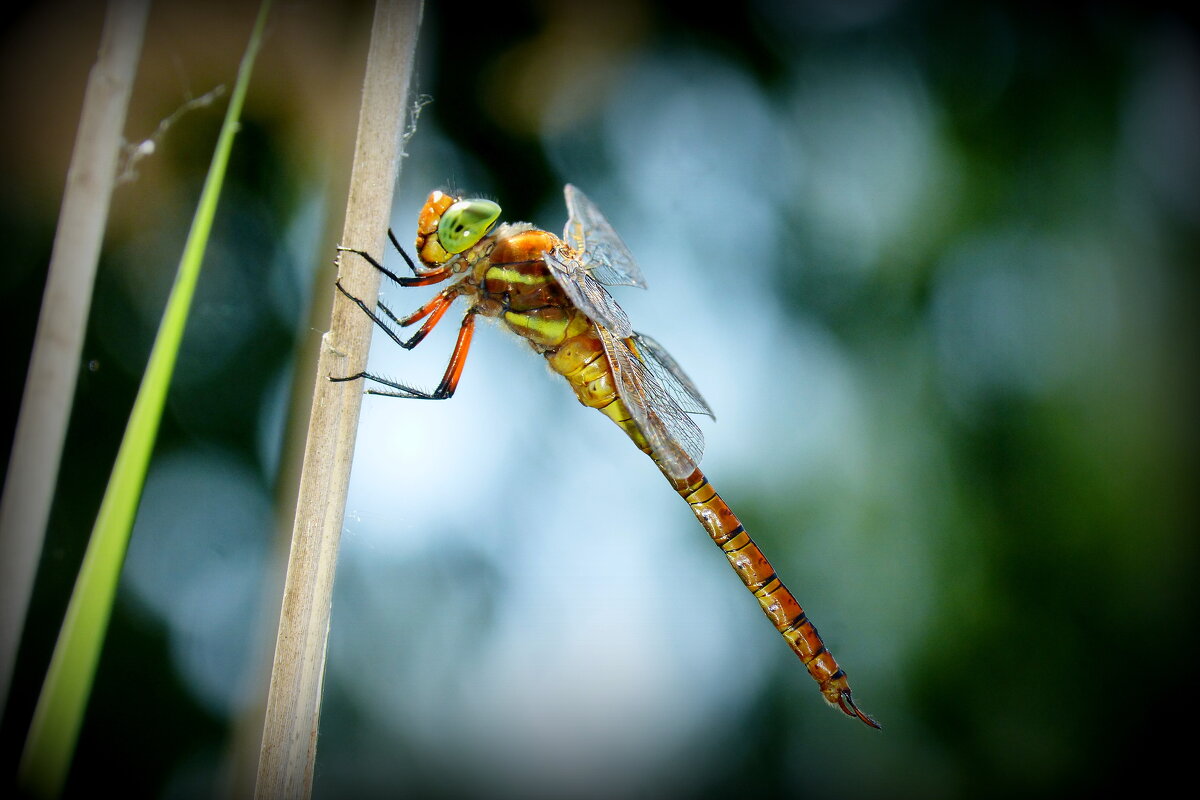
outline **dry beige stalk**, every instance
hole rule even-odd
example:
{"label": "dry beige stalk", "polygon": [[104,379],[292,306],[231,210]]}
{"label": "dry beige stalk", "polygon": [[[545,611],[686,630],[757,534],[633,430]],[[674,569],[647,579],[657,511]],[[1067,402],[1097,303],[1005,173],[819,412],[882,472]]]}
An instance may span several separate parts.
{"label": "dry beige stalk", "polygon": [[[266,713],[256,789],[257,798],[306,798],[311,795],[333,581],[363,387],[356,382],[329,382],[328,376],[352,374],[364,370],[373,323],[340,294],[334,300],[331,327],[322,340]],[[375,10],[342,243],[346,247],[382,253],[400,160],[409,85],[422,9],[419,0],[378,0]],[[375,298],[380,275],[361,259],[339,260],[339,275],[346,289],[359,298]]]}

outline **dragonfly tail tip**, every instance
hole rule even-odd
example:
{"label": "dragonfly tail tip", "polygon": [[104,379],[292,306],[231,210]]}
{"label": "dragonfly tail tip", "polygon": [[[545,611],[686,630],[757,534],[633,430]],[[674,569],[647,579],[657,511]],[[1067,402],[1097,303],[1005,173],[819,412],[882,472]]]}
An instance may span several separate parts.
{"label": "dragonfly tail tip", "polygon": [[848,715],[857,718],[867,725],[877,730],[881,730],[881,725],[870,716],[857,707],[853,700],[849,689],[843,689],[839,695],[839,705],[842,711]]}

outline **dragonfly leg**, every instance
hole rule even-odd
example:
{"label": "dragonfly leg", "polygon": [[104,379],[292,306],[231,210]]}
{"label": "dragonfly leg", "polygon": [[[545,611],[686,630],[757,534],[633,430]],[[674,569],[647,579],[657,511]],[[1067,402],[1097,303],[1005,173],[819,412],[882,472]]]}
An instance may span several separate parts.
{"label": "dragonfly leg", "polygon": [[465,365],[467,356],[473,336],[475,319],[477,312],[475,308],[471,308],[465,315],[446,371],[441,382],[435,391],[432,399],[447,399],[454,394]]}
{"label": "dragonfly leg", "polygon": [[400,244],[390,226],[388,232],[388,236],[394,248],[398,251],[414,274],[414,275],[420,275],[414,262],[403,247]]}
{"label": "dragonfly leg", "polygon": [[429,320],[408,340],[403,339],[392,329],[391,325],[375,313],[360,299],[350,294],[338,280],[335,285],[342,294],[355,304],[398,345],[405,349],[410,350],[420,343],[436,325],[457,296],[457,292],[446,290],[440,293],[427,303],[412,313],[402,318],[396,316],[382,301],[376,305],[391,322],[398,326],[405,327],[428,316]]}
{"label": "dragonfly leg", "polygon": [[[378,376],[364,372],[344,377],[331,377],[330,381],[343,382],[364,379],[388,387],[391,391],[372,389],[367,390],[367,394],[413,399],[443,400],[452,397],[460,379],[473,336],[476,310],[471,308],[464,317],[448,366],[438,387],[432,392],[428,392]],[[438,314],[443,313],[449,302]]]}
{"label": "dragonfly leg", "polygon": [[429,393],[382,377],[365,372],[360,372],[353,375],[341,377],[329,377],[330,382],[346,382],[360,380],[368,380],[388,387],[393,391],[388,391],[373,389],[368,389],[366,393],[370,394],[410,399],[436,399]]}
{"label": "dragonfly leg", "polygon": [[[365,259],[376,269],[394,282],[403,287],[422,286],[434,284],[446,279],[452,274],[451,270],[444,268],[431,271],[423,275],[418,273],[415,277],[403,277],[396,274],[384,266],[366,251],[339,246],[337,251],[353,253]],[[417,273],[416,268],[407,253],[400,246],[389,229],[389,234],[393,243],[401,253],[408,265]]]}

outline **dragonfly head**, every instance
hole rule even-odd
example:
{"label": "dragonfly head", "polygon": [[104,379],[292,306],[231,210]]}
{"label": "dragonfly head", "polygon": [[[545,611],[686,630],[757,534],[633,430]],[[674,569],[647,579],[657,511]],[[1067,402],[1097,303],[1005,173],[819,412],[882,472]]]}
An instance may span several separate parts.
{"label": "dragonfly head", "polygon": [[443,265],[455,255],[469,249],[483,239],[499,217],[502,209],[494,201],[478,198],[457,198],[436,190],[429,195],[419,217],[416,249],[422,262],[427,266],[434,267]]}

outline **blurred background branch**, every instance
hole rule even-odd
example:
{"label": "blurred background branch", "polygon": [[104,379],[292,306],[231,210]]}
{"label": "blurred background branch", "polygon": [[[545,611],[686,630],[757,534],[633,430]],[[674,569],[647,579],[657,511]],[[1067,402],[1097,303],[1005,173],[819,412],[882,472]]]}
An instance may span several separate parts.
{"label": "blurred background branch", "polygon": [[149,5],[148,0],[111,0],[108,4],[96,62],[90,73],[48,269],[45,288],[0,505],[0,718],[4,710],[20,638],[41,552],[79,370],[93,287],[123,140],[122,134],[139,58]]}

